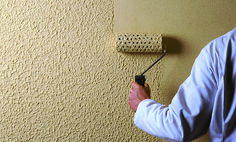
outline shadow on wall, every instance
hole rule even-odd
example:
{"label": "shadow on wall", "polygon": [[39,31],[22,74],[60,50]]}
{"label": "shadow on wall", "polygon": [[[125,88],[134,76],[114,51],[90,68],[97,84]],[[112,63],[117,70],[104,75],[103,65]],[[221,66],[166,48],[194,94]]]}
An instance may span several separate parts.
{"label": "shadow on wall", "polygon": [[163,42],[166,46],[167,49],[166,50],[168,54],[180,54],[182,50],[182,46],[181,42],[176,39],[172,37],[163,37]]}

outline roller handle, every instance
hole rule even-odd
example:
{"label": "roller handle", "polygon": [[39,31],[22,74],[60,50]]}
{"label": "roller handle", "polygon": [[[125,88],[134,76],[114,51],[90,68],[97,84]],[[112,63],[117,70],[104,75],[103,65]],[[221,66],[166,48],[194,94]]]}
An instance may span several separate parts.
{"label": "roller handle", "polygon": [[146,81],[145,76],[141,75],[136,75],[135,78],[135,83],[136,81],[139,85],[144,86],[145,82]]}

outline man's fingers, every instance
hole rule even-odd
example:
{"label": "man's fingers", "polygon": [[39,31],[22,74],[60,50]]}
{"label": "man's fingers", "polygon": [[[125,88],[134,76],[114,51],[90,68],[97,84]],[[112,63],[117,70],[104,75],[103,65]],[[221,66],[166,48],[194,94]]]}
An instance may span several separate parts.
{"label": "man's fingers", "polygon": [[132,88],[130,91],[130,94],[134,94],[135,92],[134,88],[133,90]]}
{"label": "man's fingers", "polygon": [[149,88],[149,86],[146,82],[144,85],[145,88]]}
{"label": "man's fingers", "polygon": [[149,86],[146,82],[144,86],[144,87],[140,85],[136,82],[132,82],[131,84],[132,88],[130,91],[129,99],[128,102],[130,106],[133,111],[136,111],[139,104],[139,103],[145,99],[150,98],[150,93]]}
{"label": "man's fingers", "polygon": [[133,88],[138,88],[142,86],[140,85],[136,82],[132,82],[131,85]]}
{"label": "man's fingers", "polygon": [[136,85],[136,82],[132,82],[131,85],[134,89]]}

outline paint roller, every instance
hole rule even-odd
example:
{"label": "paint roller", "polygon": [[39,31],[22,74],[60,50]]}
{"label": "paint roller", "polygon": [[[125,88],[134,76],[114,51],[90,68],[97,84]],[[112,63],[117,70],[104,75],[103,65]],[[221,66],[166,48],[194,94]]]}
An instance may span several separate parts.
{"label": "paint roller", "polygon": [[163,52],[162,56],[158,59],[142,73],[140,74],[142,75],[136,75],[135,78],[135,82],[136,82],[141,85],[144,86],[146,80],[144,74],[165,56],[166,52],[165,48],[163,51],[162,46],[162,36],[161,34],[149,33],[118,33],[116,36],[116,47],[117,51],[122,52],[127,52],[152,53],[161,53]]}

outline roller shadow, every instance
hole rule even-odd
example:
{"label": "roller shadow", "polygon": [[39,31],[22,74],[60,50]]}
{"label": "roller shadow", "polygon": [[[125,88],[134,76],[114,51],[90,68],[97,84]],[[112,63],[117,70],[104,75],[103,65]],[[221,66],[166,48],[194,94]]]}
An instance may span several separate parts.
{"label": "roller shadow", "polygon": [[180,54],[182,50],[182,45],[181,41],[180,41],[173,37],[163,37],[163,43],[166,47],[166,52],[169,54]]}

